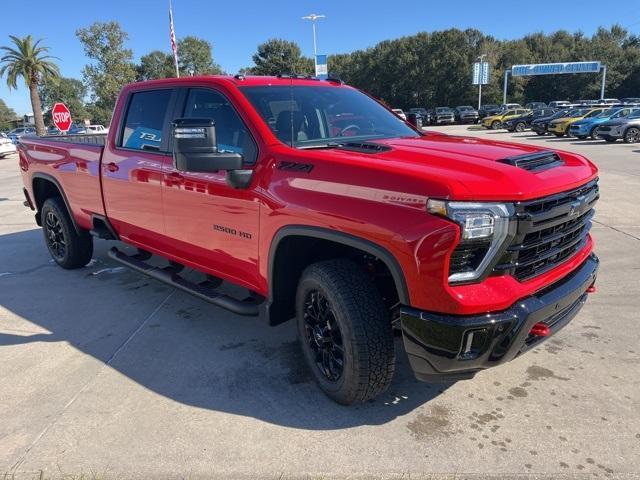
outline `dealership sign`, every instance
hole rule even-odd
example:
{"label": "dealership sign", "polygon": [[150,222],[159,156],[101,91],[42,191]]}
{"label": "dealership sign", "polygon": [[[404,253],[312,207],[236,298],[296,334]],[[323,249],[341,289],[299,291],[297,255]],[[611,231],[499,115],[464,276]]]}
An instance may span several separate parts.
{"label": "dealership sign", "polygon": [[490,68],[488,62],[476,62],[473,64],[472,83],[474,85],[485,85],[489,83],[489,74]]}
{"label": "dealership sign", "polygon": [[511,73],[514,76],[528,76],[541,75],[564,74],[587,73],[597,73],[601,70],[601,65],[599,61],[591,61],[587,62],[550,63],[544,64],[532,64],[516,65],[512,66]]}
{"label": "dealership sign", "polygon": [[327,55],[316,55],[315,60],[315,69],[316,77],[320,79],[324,79],[328,78]]}

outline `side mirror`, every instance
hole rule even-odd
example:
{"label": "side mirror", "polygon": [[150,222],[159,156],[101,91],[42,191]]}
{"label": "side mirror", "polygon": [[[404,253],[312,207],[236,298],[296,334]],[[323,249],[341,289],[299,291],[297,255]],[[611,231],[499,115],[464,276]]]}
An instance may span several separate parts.
{"label": "side mirror", "polygon": [[175,168],[179,171],[191,172],[212,173],[222,170],[227,171],[243,169],[243,155],[233,152],[218,152],[215,123],[212,119],[196,118],[182,118],[174,120],[172,124],[173,156]]}

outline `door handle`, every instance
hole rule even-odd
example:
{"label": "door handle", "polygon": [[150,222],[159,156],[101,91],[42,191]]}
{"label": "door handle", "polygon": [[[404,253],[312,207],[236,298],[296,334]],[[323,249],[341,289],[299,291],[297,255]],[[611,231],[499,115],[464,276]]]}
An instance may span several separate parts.
{"label": "door handle", "polygon": [[107,170],[110,172],[116,172],[119,170],[119,166],[116,163],[112,162],[108,164],[107,165]]}

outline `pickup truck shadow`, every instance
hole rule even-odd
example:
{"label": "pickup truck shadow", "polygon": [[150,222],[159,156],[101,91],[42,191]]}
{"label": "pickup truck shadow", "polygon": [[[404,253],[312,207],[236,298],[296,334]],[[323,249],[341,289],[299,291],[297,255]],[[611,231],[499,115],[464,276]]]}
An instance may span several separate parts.
{"label": "pickup truck shadow", "polygon": [[[452,384],[431,385],[417,382],[408,366],[400,340],[396,339],[398,362],[394,381],[387,393],[366,404],[348,408],[336,404],[324,396],[314,383],[304,363],[296,339],[293,321],[270,328],[265,319],[236,316],[113,263],[105,253],[114,242],[97,241],[93,263],[83,269],[65,272],[50,260],[39,229],[0,235],[0,305],[14,314],[0,320],[0,347],[41,342],[65,342],[80,351],[105,363],[107,372],[111,369],[134,381],[139,386],[186,405],[251,417],[275,424],[309,430],[341,429],[355,426],[384,424],[430,401]],[[136,395],[136,386],[123,382],[121,395]],[[64,385],[67,372],[61,371],[54,384]],[[100,381],[101,376],[89,387],[104,393]],[[116,391],[107,396],[111,400],[120,394]]]}

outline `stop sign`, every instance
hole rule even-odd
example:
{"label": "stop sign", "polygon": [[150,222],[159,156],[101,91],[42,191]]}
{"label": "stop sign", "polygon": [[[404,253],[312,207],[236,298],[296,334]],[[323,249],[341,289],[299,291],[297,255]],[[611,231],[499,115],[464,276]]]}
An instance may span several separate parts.
{"label": "stop sign", "polygon": [[52,109],[52,118],[55,125],[59,130],[63,132],[67,132],[70,128],[72,124],[72,120],[70,112],[67,106],[63,103],[55,103]]}

